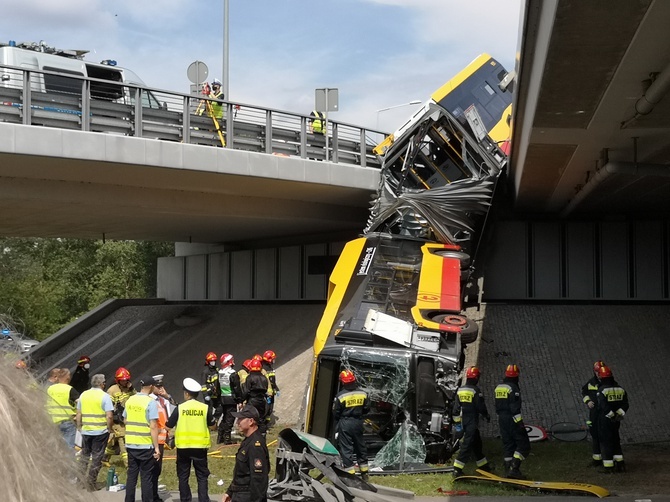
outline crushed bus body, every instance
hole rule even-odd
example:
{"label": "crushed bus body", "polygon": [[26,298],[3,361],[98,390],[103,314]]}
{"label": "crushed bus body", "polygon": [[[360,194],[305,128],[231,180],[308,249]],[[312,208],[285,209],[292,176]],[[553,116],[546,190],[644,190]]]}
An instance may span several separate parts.
{"label": "crushed bus body", "polygon": [[[477,243],[498,177],[506,164],[506,155],[487,132],[501,120],[484,122],[477,104],[465,108],[459,118],[444,107],[450,95],[459,95],[459,108],[464,101],[464,87],[455,86],[450,92],[443,92],[439,103],[431,98],[408,122],[376,148],[383,154],[381,183],[363,236],[346,244],[330,277],[327,305],[315,336],[313,365],[305,403],[305,431],[334,440],[335,425],[331,411],[332,400],[339,390],[338,373],[345,368],[352,371],[371,400],[371,411],[365,419],[365,439],[377,467],[395,470],[425,462],[446,462],[458,445],[453,433],[451,411],[464,362],[463,346],[476,340],[479,326],[463,314],[463,290],[472,270]],[[481,62],[489,79],[472,78],[477,72],[470,69],[459,85],[497,86],[505,77],[498,64],[494,74]],[[504,100],[495,100],[495,110],[482,110],[492,117],[504,113]]]}

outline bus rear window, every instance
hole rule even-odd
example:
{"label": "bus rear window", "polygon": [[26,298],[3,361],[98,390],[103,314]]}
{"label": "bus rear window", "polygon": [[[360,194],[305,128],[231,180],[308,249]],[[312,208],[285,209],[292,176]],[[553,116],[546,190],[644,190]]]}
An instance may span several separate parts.
{"label": "bus rear window", "polygon": [[[44,73],[45,88],[47,93],[53,93],[73,95],[81,97],[83,80],[60,75]],[[59,68],[44,66],[43,69],[47,71],[59,72],[61,74],[68,74],[80,76],[85,76],[80,72]]]}

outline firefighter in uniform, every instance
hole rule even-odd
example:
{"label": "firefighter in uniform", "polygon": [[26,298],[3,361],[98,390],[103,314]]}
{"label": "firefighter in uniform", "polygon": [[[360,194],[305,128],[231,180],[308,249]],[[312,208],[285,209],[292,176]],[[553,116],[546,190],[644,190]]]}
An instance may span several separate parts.
{"label": "firefighter in uniform", "polygon": [[220,361],[219,378],[220,396],[222,411],[221,419],[219,425],[218,432],[217,443],[231,444],[233,443],[231,435],[235,417],[231,414],[237,410],[237,402],[236,395],[239,391],[239,378],[237,373],[234,368],[234,359],[233,355],[226,353],[221,356]]}
{"label": "firefighter in uniform", "polygon": [[490,417],[483,396],[478,386],[481,371],[473,365],[466,370],[466,383],[458,388],[454,402],[453,413],[454,424],[461,424],[463,435],[458,456],[454,462],[454,469],[453,473],[455,477],[462,476],[464,467],[473,452],[475,457],[477,468],[491,473],[491,467],[482,451],[482,442],[479,427],[479,419],[480,415],[490,423]]}
{"label": "firefighter in uniform", "polygon": [[212,407],[215,420],[217,420],[221,413],[221,406],[219,380],[219,375],[217,367],[218,356],[213,352],[210,352],[206,354],[205,367],[202,372],[201,379],[202,386],[201,390],[205,403]]}
{"label": "firefighter in uniform", "polygon": [[158,409],[156,401],[151,397],[156,382],[153,376],[145,376],[140,379],[139,384],[140,391],[127,399],[124,411],[124,420],[126,428],[125,442],[128,455],[128,466],[125,496],[125,502],[134,502],[138,476],[141,480],[141,502],[153,502],[153,475],[155,463],[160,459],[161,453],[158,440]]}
{"label": "firefighter in uniform", "polygon": [[232,481],[223,497],[221,502],[267,502],[268,479],[270,468],[268,451],[264,436],[258,428],[261,419],[256,408],[251,405],[245,405],[241,411],[233,413],[234,417],[238,419],[237,426],[240,432],[245,438],[240,445],[236,457]]}
{"label": "firefighter in uniform", "polygon": [[126,430],[123,415],[126,401],[132,396],[136,394],[136,391],[130,382],[131,376],[130,372],[124,367],[119,367],[115,373],[115,384],[110,387],[106,392],[111,396],[114,407],[113,420],[114,421],[113,430],[106,448],[104,462],[108,463],[112,455],[116,453],[117,447],[121,455],[124,465],[128,467],[128,456],[125,444],[125,436]]}
{"label": "firefighter in uniform", "polygon": [[244,386],[245,392],[245,399],[246,403],[252,405],[257,409],[259,416],[258,426],[260,434],[265,434],[267,430],[267,423],[265,419],[267,410],[267,399],[269,383],[268,379],[262,372],[262,364],[260,360],[256,359],[252,359],[249,364],[249,374],[246,378]]}
{"label": "firefighter in uniform", "polygon": [[336,424],[336,434],[344,469],[353,474],[355,473],[354,464],[354,454],[359,466],[361,477],[364,481],[368,481],[367,449],[363,435],[363,418],[370,410],[369,400],[366,392],[358,387],[354,373],[348,369],[340,372],[339,379],[342,385],[342,389],[335,397],[332,409]]}
{"label": "firefighter in uniform", "polygon": [[598,375],[600,368],[605,365],[601,360],[594,362],[593,369],[593,376],[582,387],[581,392],[583,401],[589,409],[589,417],[587,421],[587,426],[592,439],[592,465],[597,466],[602,465],[602,459],[601,450],[598,432],[598,421],[597,394],[600,384],[600,380]]}
{"label": "firefighter in uniform", "polygon": [[524,479],[520,469],[520,465],[530,452],[530,444],[521,413],[522,402],[518,383],[519,369],[515,363],[507,366],[503,382],[495,388],[495,403],[503,446],[506,476],[513,479]]}
{"label": "firefighter in uniform", "polygon": [[269,424],[271,421],[275,400],[279,395],[279,388],[276,381],[276,375],[274,367],[274,363],[276,359],[276,355],[274,351],[270,350],[266,350],[263,354],[262,359],[262,365],[269,382],[269,389],[271,392],[268,396],[268,407],[266,415],[266,420]]}
{"label": "firefighter in uniform", "polygon": [[91,388],[90,376],[89,375],[91,359],[85,355],[81,355],[77,361],[78,365],[73,374],[70,383],[71,386],[81,394],[85,391]]}
{"label": "firefighter in uniform", "polygon": [[251,359],[246,359],[242,364],[242,368],[238,372],[238,381],[239,379],[242,401],[244,400],[245,391],[246,379],[250,372],[249,368],[250,362],[251,364]]}
{"label": "firefighter in uniform", "polygon": [[626,472],[619,434],[620,424],[629,408],[627,392],[614,380],[611,368],[603,365],[599,370],[599,376],[601,383],[597,395],[597,401],[599,436],[602,453],[603,468],[605,473],[618,472]]}
{"label": "firefighter in uniform", "polygon": [[180,501],[192,501],[192,494],[189,484],[190,469],[192,464],[196,475],[199,501],[209,502],[208,487],[208,478],[210,474],[208,467],[207,452],[211,445],[209,428],[215,424],[211,407],[197,400],[201,385],[192,378],[183,379],[184,396],[185,402],[178,405],[171,415],[166,425],[170,429],[174,429],[175,444],[177,450],[176,467],[179,485]]}

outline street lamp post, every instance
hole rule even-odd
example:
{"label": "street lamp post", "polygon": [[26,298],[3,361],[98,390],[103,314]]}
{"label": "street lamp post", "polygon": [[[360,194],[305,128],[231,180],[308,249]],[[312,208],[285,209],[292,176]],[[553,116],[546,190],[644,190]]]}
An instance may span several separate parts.
{"label": "street lamp post", "polygon": [[377,121],[376,128],[379,129],[379,119],[380,113],[386,111],[397,108],[407,106],[421,104],[421,100],[412,100],[412,101],[379,109],[375,112],[377,112]]}
{"label": "street lamp post", "polygon": [[230,101],[229,90],[229,0],[223,0],[223,57],[222,76],[221,76],[224,98],[225,99]]}

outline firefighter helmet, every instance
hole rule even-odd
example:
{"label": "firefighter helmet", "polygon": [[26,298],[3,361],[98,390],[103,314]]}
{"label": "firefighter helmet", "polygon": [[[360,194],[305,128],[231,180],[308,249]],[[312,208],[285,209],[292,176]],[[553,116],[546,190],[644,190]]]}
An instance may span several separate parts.
{"label": "firefighter helmet", "polygon": [[610,368],[604,365],[602,365],[599,370],[598,372],[598,376],[600,379],[613,377],[612,376],[612,372]]}
{"label": "firefighter helmet", "polygon": [[515,378],[518,377],[520,373],[519,368],[516,364],[511,364],[506,367],[505,373],[505,377],[511,378]]}
{"label": "firefighter helmet", "polygon": [[131,375],[129,371],[125,368],[124,367],[120,367],[116,370],[115,375],[115,380],[118,384],[119,381],[125,380],[128,381],[131,379]]}
{"label": "firefighter helmet", "polygon": [[467,369],[466,374],[466,379],[478,379],[480,376],[480,371],[476,366],[472,366]]}
{"label": "firefighter helmet", "polygon": [[263,354],[263,360],[271,364],[275,361],[276,357],[276,355],[274,351],[270,350],[266,350]]}
{"label": "firefighter helmet", "polygon": [[249,371],[250,367],[251,359],[246,359],[242,364],[243,368],[244,368]]}
{"label": "firefighter helmet", "polygon": [[256,359],[252,359],[249,364],[249,371],[254,372],[258,372],[262,371],[262,363],[261,361]]}
{"label": "firefighter helmet", "polygon": [[220,360],[220,366],[223,368],[234,365],[234,359],[233,355],[228,353],[225,353],[221,355]]}
{"label": "firefighter helmet", "polygon": [[256,360],[261,361],[263,360],[263,357],[259,354],[255,354],[254,356],[253,354],[252,360]]}
{"label": "firefighter helmet", "polygon": [[597,360],[593,365],[593,371],[597,374],[598,374],[601,367],[605,366],[604,362],[601,360]]}
{"label": "firefighter helmet", "polygon": [[356,378],[353,372],[349,370],[344,370],[340,372],[339,377],[340,381],[344,384],[352,383],[356,381]]}
{"label": "firefighter helmet", "polygon": [[212,352],[208,352],[206,356],[206,363],[209,363],[213,361],[215,362],[217,361],[217,357],[216,353]]}
{"label": "firefighter helmet", "polygon": [[80,356],[77,362],[80,365],[87,364],[85,363],[90,363],[90,357],[85,355],[81,355],[83,356]]}
{"label": "firefighter helmet", "polygon": [[27,365],[25,361],[26,360],[20,359],[17,362],[16,360],[15,367],[18,369],[27,369]]}

